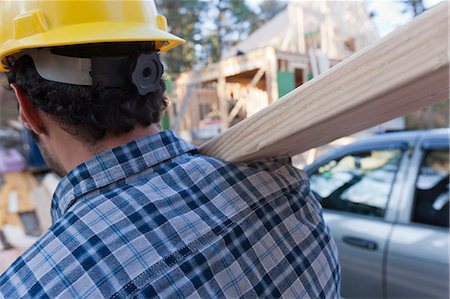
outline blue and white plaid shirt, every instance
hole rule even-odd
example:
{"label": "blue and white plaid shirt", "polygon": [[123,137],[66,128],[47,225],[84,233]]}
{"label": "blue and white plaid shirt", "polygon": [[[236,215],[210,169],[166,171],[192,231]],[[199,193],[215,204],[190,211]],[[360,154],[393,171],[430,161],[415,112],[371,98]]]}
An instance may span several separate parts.
{"label": "blue and white plaid shirt", "polygon": [[305,174],[290,166],[290,159],[275,159],[252,163],[232,164],[196,153],[197,148],[178,138],[170,130],[148,136],[103,153],[79,166],[63,178],[55,193],[52,204],[53,226],[0,277],[0,297],[9,299],[23,297],[77,298],[170,297],[234,298],[238,297],[337,298],[340,276],[336,247],[322,218],[320,206],[311,194]]}

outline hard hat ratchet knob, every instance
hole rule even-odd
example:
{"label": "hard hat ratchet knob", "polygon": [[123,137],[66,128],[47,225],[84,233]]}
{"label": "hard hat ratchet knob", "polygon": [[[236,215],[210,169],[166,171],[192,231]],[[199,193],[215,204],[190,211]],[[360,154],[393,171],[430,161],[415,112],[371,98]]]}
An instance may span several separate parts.
{"label": "hard hat ratchet knob", "polygon": [[151,53],[143,53],[136,57],[135,63],[131,70],[131,80],[138,90],[139,94],[144,95],[148,94],[148,93],[157,91],[160,87],[161,78],[164,70],[163,66],[159,60],[158,55],[155,51]]}

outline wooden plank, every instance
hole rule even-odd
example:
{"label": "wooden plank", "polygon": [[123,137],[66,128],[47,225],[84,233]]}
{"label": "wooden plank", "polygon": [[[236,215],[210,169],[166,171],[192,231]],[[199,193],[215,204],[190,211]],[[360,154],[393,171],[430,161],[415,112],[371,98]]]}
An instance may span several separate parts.
{"label": "wooden plank", "polygon": [[198,75],[194,72],[182,73],[176,81],[177,85],[183,85],[188,84],[193,76],[198,76],[200,82],[204,82],[216,80],[221,76],[227,77],[236,75],[248,71],[258,69],[265,66],[267,62],[267,57],[275,50],[271,47],[265,47],[265,48],[254,50],[243,55],[230,57],[224,59],[219,62],[206,66],[200,71]]}
{"label": "wooden plank", "polygon": [[221,71],[220,74],[218,78],[217,89],[217,94],[219,101],[219,108],[221,116],[221,131],[223,131],[229,127],[228,118],[227,120],[228,112],[228,99],[226,93],[226,81],[225,76],[221,75],[222,73]]}
{"label": "wooden plank", "polygon": [[273,103],[273,102],[279,98],[278,94],[277,65],[277,59],[275,51],[272,47],[267,49],[266,62],[266,70],[265,74],[266,84],[266,89],[268,96],[269,104]]}
{"label": "wooden plank", "polygon": [[[230,124],[237,115],[243,106],[244,104],[248,99],[248,94],[244,97],[240,97],[228,116],[227,119],[228,124]],[[250,83],[247,87],[255,87],[256,85],[260,80],[264,74],[266,70],[265,68],[260,68],[257,72],[252,79]]]}
{"label": "wooden plank", "polygon": [[171,129],[174,130],[178,130],[182,119],[185,115],[185,112],[189,105],[192,98],[193,91],[199,86],[200,81],[199,80],[198,73],[197,71],[192,79],[192,81],[187,87],[187,89],[181,101],[181,103],[180,107],[175,116],[175,119],[172,124]]}
{"label": "wooden plank", "polygon": [[236,125],[200,147],[202,153],[234,162],[252,160],[277,156],[297,154],[402,115],[449,98],[448,14],[448,3],[444,2],[431,9],[404,26],[334,67],[329,71],[306,83],[276,102]]}

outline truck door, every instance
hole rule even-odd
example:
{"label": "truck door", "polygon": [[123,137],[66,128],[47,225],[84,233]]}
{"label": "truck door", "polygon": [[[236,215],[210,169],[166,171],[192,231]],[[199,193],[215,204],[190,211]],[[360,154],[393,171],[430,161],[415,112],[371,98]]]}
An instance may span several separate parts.
{"label": "truck door", "polygon": [[383,273],[384,255],[388,237],[391,231],[392,223],[386,219],[386,213],[389,202],[400,164],[404,155],[405,143],[390,143],[389,146],[369,145],[350,150],[343,154],[332,158],[308,172],[310,175],[311,189],[324,208],[324,217],[338,246],[342,277],[341,288],[341,295],[346,298],[380,298],[384,297],[383,282]]}
{"label": "truck door", "polygon": [[388,298],[449,298],[449,211],[449,144],[448,135],[444,134],[442,139],[423,139],[417,147],[412,160],[412,164],[404,195],[402,213],[399,218],[401,222],[394,227],[388,248],[386,280]]}

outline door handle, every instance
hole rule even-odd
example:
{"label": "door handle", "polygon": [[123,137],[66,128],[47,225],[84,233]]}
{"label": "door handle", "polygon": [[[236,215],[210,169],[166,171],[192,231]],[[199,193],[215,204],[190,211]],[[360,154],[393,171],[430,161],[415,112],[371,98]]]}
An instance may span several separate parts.
{"label": "door handle", "polygon": [[348,236],[344,236],[343,238],[343,242],[348,244],[354,246],[370,250],[377,250],[378,247],[376,242],[373,241],[360,238],[352,237]]}

